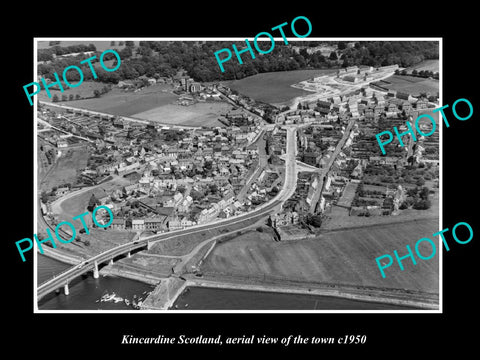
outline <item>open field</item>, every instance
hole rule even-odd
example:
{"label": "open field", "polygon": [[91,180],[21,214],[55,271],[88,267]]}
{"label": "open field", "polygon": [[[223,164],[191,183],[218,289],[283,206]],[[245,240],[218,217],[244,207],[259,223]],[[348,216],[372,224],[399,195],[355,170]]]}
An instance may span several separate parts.
{"label": "open field", "polygon": [[263,73],[244,78],[245,79],[222,82],[227,86],[235,90],[256,100],[268,103],[275,104],[287,102],[292,99],[299,96],[311,94],[311,92],[305,91],[291,87],[295,83],[315,77],[328,74],[335,73],[336,69],[326,69],[324,70],[303,70]]}
{"label": "open field", "polygon": [[39,193],[43,190],[50,191],[52,187],[67,183],[73,183],[77,177],[76,170],[86,167],[87,162],[89,155],[83,148],[75,148],[67,150],[62,150],[62,155],[56,162],[51,170],[45,178],[40,184],[38,191]]}
{"label": "open field", "polygon": [[418,71],[424,70],[436,72],[439,72],[439,60],[426,60],[422,62],[406,69],[408,73],[415,69]]}
{"label": "open field", "polygon": [[164,255],[175,256],[180,256],[185,255],[189,253],[198,245],[202,242],[212,237],[216,236],[220,234],[215,228],[214,230],[206,230],[192,237],[192,235],[184,235],[175,237],[167,240],[154,243],[150,250],[147,252],[150,254]]}
{"label": "open field", "polygon": [[[438,189],[434,189],[437,190],[434,194],[430,195],[431,207],[427,210],[419,210],[411,209],[399,210],[399,215],[393,216],[372,216],[368,217],[360,216],[349,216],[349,210],[341,207],[333,206],[330,210],[325,213],[326,217],[322,224],[322,229],[327,230],[340,230],[351,227],[357,227],[388,224],[400,223],[417,220],[430,220],[434,221],[438,224],[440,209]],[[375,186],[369,185],[364,185],[364,190],[375,190]],[[426,182],[426,186],[433,189],[433,181],[431,182]],[[377,187],[380,189],[383,187]]]}
{"label": "open field", "polygon": [[161,84],[157,84],[152,86],[147,87],[140,91],[136,92],[126,91],[119,89],[114,89],[108,93],[98,98],[69,101],[63,104],[70,106],[122,116],[131,116],[137,113],[143,112],[157,107],[173,103],[178,97],[168,91],[171,90],[170,85]]}
{"label": "open field", "polygon": [[68,220],[86,211],[87,206],[90,198],[93,193],[97,198],[105,197],[104,196],[112,191],[112,190],[121,188],[121,186],[129,185],[131,183],[124,178],[116,177],[114,180],[108,181],[94,188],[72,196],[68,198],[61,202],[59,214],[59,218],[63,220],[63,219]]}
{"label": "open field", "polygon": [[[382,278],[374,258],[387,254],[392,254],[394,250],[398,250],[400,255],[406,253],[405,245],[409,244],[413,248],[416,241],[422,237],[429,237],[438,230],[438,220],[420,220],[401,224],[390,224],[326,233],[314,239],[295,241],[275,242],[265,233],[251,232],[230,241],[218,244],[205,260],[202,271],[208,275],[216,273],[269,279],[283,279],[341,285],[368,286],[414,290],[433,293],[438,293],[438,255],[428,261],[418,261],[415,267],[410,260],[404,260],[405,271],[401,271],[396,263],[386,270],[386,278]],[[431,249],[423,242],[419,251],[423,254],[428,254]]]}
{"label": "open field", "polygon": [[381,86],[390,89],[398,91],[403,92],[409,93],[413,95],[417,95],[423,92],[429,92],[435,95],[439,90],[439,84],[438,80],[427,79],[418,77],[394,75],[384,80],[390,84],[382,82]]}
{"label": "open field", "polygon": [[[51,90],[52,98],[49,98],[46,91],[41,91],[38,95],[38,100],[48,102],[52,102],[53,95],[57,95],[60,100],[63,95],[69,97],[71,93],[75,98],[77,94],[82,97],[94,97],[94,90],[100,90],[104,87],[109,85],[100,82],[89,81],[82,82],[80,86],[73,88],[63,85],[64,91],[63,93],[59,90]],[[61,104],[68,105],[79,101],[60,101]],[[86,99],[82,101],[87,101]]]}
{"label": "open field", "polygon": [[220,114],[224,114],[233,107],[229,104],[224,102],[206,102],[204,103],[198,103],[188,106],[169,104],[158,107],[132,115],[133,117],[144,120],[157,121],[165,124],[194,126],[225,126],[217,120],[220,116]]}

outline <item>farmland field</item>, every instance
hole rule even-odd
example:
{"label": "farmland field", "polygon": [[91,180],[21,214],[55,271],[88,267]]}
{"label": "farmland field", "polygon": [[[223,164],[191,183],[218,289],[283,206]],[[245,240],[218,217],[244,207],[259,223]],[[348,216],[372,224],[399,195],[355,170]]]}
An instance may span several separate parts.
{"label": "farmland field", "polygon": [[[438,293],[438,254],[429,261],[420,261],[414,266],[411,261],[404,260],[405,271],[401,271],[396,263],[386,270],[386,278],[382,278],[374,258],[387,254],[392,254],[394,250],[398,250],[400,255],[406,253],[405,245],[409,244],[412,248],[420,237],[429,237],[438,230],[438,221],[427,219],[400,224],[390,224],[326,233],[314,239],[292,241],[274,242],[268,234],[255,232],[245,234],[233,240],[218,244],[205,261],[201,270],[208,274],[216,273],[241,276],[280,278],[299,281],[328,283],[340,285],[371,286],[385,288],[400,288],[425,292]],[[431,248],[423,242],[418,250],[423,254],[428,254]]]}
{"label": "farmland field", "polygon": [[323,70],[303,70],[263,73],[255,75],[239,80],[228,81],[222,82],[227,86],[239,92],[256,100],[273,104],[277,104],[287,102],[292,99],[299,96],[311,94],[310,92],[290,87],[294,84],[307,79],[336,72],[336,69],[327,69]]}
{"label": "farmland field", "polygon": [[434,80],[417,77],[409,76],[404,76],[394,75],[384,80],[390,84],[383,82],[381,86],[394,90],[402,92],[406,92],[415,95],[419,94],[422,92],[429,92],[435,95],[439,90],[439,84],[438,80]]}

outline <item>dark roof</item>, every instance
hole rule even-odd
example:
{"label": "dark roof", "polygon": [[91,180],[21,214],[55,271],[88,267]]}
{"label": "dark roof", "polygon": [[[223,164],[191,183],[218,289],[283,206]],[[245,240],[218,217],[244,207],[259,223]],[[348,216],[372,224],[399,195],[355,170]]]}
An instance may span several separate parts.
{"label": "dark roof", "polygon": [[162,215],[167,217],[171,215],[172,215],[173,211],[174,211],[174,207],[158,207],[156,210],[158,215]]}

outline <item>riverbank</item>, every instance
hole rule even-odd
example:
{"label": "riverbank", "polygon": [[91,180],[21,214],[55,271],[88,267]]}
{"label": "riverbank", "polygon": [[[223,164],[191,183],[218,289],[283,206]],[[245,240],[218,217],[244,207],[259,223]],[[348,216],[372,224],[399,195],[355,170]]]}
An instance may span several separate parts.
{"label": "riverbank", "polygon": [[[58,261],[71,265],[76,265],[80,263],[80,262],[84,260],[82,257],[57,249],[50,248],[46,246],[42,247],[43,251],[43,255],[44,255]],[[40,254],[40,251],[38,251],[38,254]]]}
{"label": "riverbank", "polygon": [[[186,274],[182,277],[161,278],[135,271],[107,266],[99,272],[105,276],[111,275],[127,279],[139,281],[151,285],[157,286],[145,300],[142,306],[142,310],[170,310],[185,290],[191,287],[238,290],[254,292],[265,292],[281,294],[289,294],[323,296],[380,304],[384,307],[389,304],[393,306],[402,306],[419,310],[439,310],[438,294],[424,293],[401,289],[389,289],[360,286],[353,286],[299,282],[284,280],[264,280],[252,278],[233,277],[217,275],[208,275],[200,278],[190,274]],[[44,255],[63,262],[72,264],[73,257],[60,251],[50,249]]]}
{"label": "riverbank", "polygon": [[[104,267],[98,272],[103,276],[114,276],[121,277],[126,279],[135,280],[150,285],[157,285],[163,278],[147,274],[138,269],[138,271],[133,271],[112,266],[113,265],[108,265]],[[66,251],[45,247],[43,248],[44,252],[43,255],[50,258],[72,266],[77,265],[85,259],[74,255]]]}
{"label": "riverbank", "polygon": [[256,282],[251,279],[247,280],[239,279],[216,279],[208,278],[188,278],[184,287],[196,287],[217,288],[239,290],[265,292],[271,292],[289,294],[296,294],[326,296],[376,303],[389,304],[397,306],[403,306],[415,308],[419,310],[439,310],[438,298],[438,294],[415,293],[398,289],[389,289],[371,288],[359,286],[354,287],[341,285],[324,285],[312,283],[307,283],[297,284],[285,282],[281,283]]}

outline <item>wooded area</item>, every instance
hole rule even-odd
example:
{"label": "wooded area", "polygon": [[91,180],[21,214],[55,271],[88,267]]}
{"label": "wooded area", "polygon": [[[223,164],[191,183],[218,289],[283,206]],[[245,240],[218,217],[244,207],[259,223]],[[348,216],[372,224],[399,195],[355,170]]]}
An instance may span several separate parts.
{"label": "wooded area", "polygon": [[[261,56],[257,54],[253,60],[248,52],[242,54],[243,64],[239,64],[235,57],[224,65],[226,71],[221,73],[213,52],[223,48],[231,48],[233,42],[217,41],[140,41],[138,47],[132,42],[127,41],[124,48],[118,51],[122,61],[120,68],[114,72],[106,72],[98,66],[98,81],[112,83],[117,83],[121,80],[135,79],[143,75],[150,77],[173,76],[182,68],[195,80],[203,82],[239,79],[259,73],[306,69],[324,69],[334,67],[345,67],[354,65],[383,66],[397,64],[402,67],[409,67],[425,60],[438,58],[438,41],[360,41],[349,47],[346,42],[328,42],[328,46],[337,45],[337,50],[331,52],[329,56],[322,55],[320,51],[309,51],[309,48],[320,46],[321,42],[309,41],[295,42],[295,48],[282,42],[276,42],[273,52]],[[60,74],[65,67],[78,64],[86,55],[53,59],[53,54],[62,55],[73,52],[92,51],[95,47],[91,44],[65,47],[55,46],[49,49],[39,50],[38,59],[42,61],[50,61],[50,63],[39,64],[38,71],[41,76],[54,80],[54,72]],[[93,76],[85,63],[82,69],[86,80],[92,80]],[[69,71],[68,80],[74,82],[79,80],[77,72]],[[244,48],[246,44],[238,41],[233,43],[240,49]],[[107,54],[104,60],[114,59],[113,54]]]}

